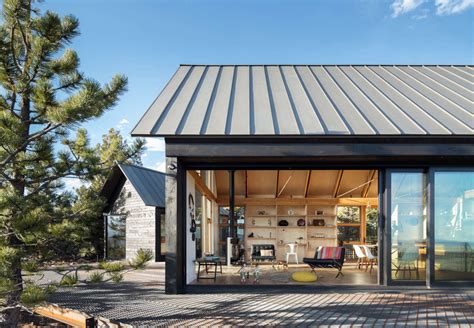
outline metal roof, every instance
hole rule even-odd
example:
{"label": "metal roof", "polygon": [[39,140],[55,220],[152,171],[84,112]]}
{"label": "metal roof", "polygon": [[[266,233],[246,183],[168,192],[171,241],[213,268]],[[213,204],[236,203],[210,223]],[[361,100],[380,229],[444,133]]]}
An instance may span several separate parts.
{"label": "metal roof", "polygon": [[138,193],[140,197],[147,206],[151,206],[165,208],[165,180],[166,174],[161,172],[138,166],[127,164],[119,164],[114,167],[100,194],[101,196],[105,197],[110,201],[113,196],[117,192],[116,188],[123,185],[124,181],[123,177],[129,180]]}
{"label": "metal roof", "polygon": [[174,75],[134,129],[131,135],[140,136],[210,136],[338,135],[474,135],[474,66],[361,65],[181,65]]}

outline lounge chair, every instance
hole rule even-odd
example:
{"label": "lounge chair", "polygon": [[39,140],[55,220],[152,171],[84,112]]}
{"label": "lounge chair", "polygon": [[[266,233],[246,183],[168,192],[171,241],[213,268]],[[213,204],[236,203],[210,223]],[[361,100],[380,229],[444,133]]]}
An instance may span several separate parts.
{"label": "lounge chair", "polygon": [[312,271],[316,268],[334,268],[338,270],[336,277],[336,279],[339,275],[343,276],[342,269],[344,261],[345,253],[345,247],[333,247],[323,246],[319,247],[315,254],[314,258],[304,258],[303,262],[311,267]]}

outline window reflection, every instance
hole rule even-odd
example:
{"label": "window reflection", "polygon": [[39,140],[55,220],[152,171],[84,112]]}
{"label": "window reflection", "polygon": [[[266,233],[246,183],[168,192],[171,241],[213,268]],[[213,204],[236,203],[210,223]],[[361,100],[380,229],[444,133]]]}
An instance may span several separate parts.
{"label": "window reflection", "polygon": [[435,206],[435,280],[474,280],[474,172],[435,172],[434,196]]}
{"label": "window reflection", "polygon": [[125,243],[126,221],[126,215],[106,215],[107,235],[107,243],[106,241],[107,249],[107,258],[112,259],[121,259],[125,258]]}
{"label": "window reflection", "polygon": [[391,174],[391,235],[392,247],[391,251],[392,265],[392,279],[397,280],[420,280],[425,279],[426,257],[426,227],[427,221],[426,214],[425,177],[423,173],[411,173],[402,172]]}

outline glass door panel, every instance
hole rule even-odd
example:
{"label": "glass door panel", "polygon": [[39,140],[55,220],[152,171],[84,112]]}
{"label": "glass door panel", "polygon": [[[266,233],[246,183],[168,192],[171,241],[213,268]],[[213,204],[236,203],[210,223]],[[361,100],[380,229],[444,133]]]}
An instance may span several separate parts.
{"label": "glass door panel", "polygon": [[474,280],[474,171],[467,171],[463,172],[434,172],[434,210],[435,232],[435,280],[441,281],[456,280]]}
{"label": "glass door panel", "polygon": [[426,276],[426,233],[427,229],[426,190],[425,174],[420,172],[392,172],[390,177],[391,179],[390,210],[391,236],[391,276],[392,280],[425,280]]}

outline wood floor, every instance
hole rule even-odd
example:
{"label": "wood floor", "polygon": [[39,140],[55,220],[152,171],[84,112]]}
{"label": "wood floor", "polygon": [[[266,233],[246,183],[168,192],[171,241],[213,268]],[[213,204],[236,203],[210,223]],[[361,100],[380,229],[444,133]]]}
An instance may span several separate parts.
{"label": "wood floor", "polygon": [[[356,286],[373,285],[377,285],[377,267],[375,266],[373,270],[358,269],[356,263],[346,263],[343,268],[343,276],[336,278],[337,269],[315,269],[318,278],[316,282],[306,283],[296,282],[291,279],[291,273],[298,271],[311,271],[307,265],[303,264],[290,264],[288,270],[277,266],[276,269],[269,265],[260,265],[260,278],[258,282],[259,285],[298,285],[305,284],[325,286],[342,285],[352,285]],[[215,281],[212,279],[204,279],[196,280],[191,284],[204,285],[242,285],[240,284],[250,285],[255,284],[255,280],[252,275],[243,283],[241,282],[239,272],[240,267],[235,266],[231,267],[224,267],[222,274],[218,273]],[[208,275],[201,269],[201,277],[208,277],[214,275],[210,271]]]}

